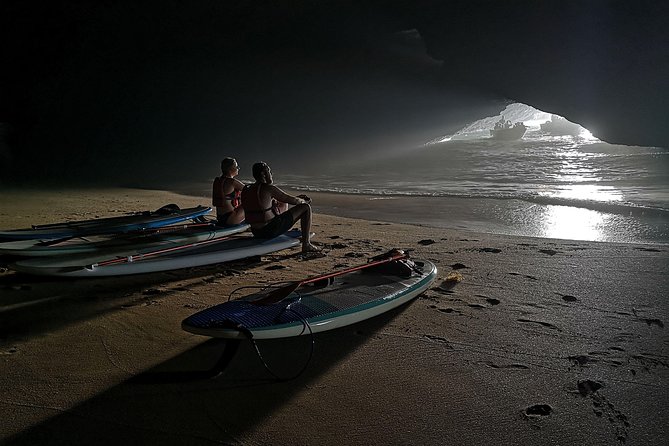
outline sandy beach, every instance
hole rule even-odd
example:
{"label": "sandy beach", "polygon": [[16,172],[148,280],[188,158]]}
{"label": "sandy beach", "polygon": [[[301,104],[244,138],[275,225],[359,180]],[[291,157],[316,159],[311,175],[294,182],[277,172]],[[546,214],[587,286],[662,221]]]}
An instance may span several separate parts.
{"label": "sandy beach", "polygon": [[[56,280],[15,273],[2,265],[0,276],[0,443],[8,445],[87,445],[92,444],[195,445],[218,444],[261,445],[379,444],[528,445],[664,445],[669,437],[665,414],[669,397],[669,342],[664,324],[669,320],[669,245],[603,243],[496,235],[441,228],[348,218],[338,215],[314,215],[314,242],[323,248],[323,256],[303,259],[295,249],[245,261],[129,277],[82,280]],[[431,260],[439,269],[438,279],[429,291],[407,305],[372,320],[315,336],[314,353],[304,373],[292,380],[277,382],[263,367],[250,343],[244,340],[222,374],[214,379],[180,379],[184,372],[210,369],[225,350],[225,342],[186,333],[179,326],[184,317],[225,300],[239,286],[286,281],[358,264],[392,248],[410,249],[413,258]],[[21,228],[40,223],[121,215],[173,203],[183,207],[209,204],[207,198],[160,191],[125,189],[57,191],[23,190],[0,192],[0,229]],[[267,362],[278,372],[288,376],[301,368],[309,356],[310,337],[257,342]],[[455,285],[444,280],[453,271],[463,278]]]}

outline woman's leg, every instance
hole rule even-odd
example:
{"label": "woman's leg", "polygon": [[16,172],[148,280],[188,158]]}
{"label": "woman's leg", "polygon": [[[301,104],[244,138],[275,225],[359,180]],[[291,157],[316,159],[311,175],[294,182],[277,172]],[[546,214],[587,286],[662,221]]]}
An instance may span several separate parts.
{"label": "woman's leg", "polygon": [[309,204],[300,204],[291,208],[287,211],[292,215],[294,223],[299,219],[300,220],[302,236],[302,251],[306,253],[312,251],[319,251],[319,249],[310,243],[311,212],[311,208]]}
{"label": "woman's leg", "polygon": [[242,207],[243,206],[239,206],[233,210],[230,214],[227,219],[226,222],[227,225],[235,225],[239,224],[243,221],[245,217],[244,210]]}

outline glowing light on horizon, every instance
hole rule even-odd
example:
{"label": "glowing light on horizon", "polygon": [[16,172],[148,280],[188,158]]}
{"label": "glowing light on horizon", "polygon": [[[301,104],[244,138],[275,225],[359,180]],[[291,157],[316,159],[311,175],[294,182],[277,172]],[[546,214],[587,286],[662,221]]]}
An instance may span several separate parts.
{"label": "glowing light on horizon", "polygon": [[[484,117],[467,125],[454,133],[435,138],[424,143],[424,147],[449,141],[485,139],[490,138],[490,131],[500,119],[509,120],[513,122],[522,122],[528,129],[523,139],[543,139],[550,140],[563,139],[572,141],[576,138],[590,142],[602,142],[598,138],[594,137],[591,132],[579,124],[568,120],[562,116],[540,110],[524,103],[514,103],[508,105],[499,115]],[[567,129],[568,134],[562,135],[542,132],[541,125],[556,118],[570,126],[571,130]],[[574,131],[573,126],[578,126]]]}
{"label": "glowing light on horizon", "polygon": [[601,141],[591,133],[588,129],[584,128],[583,128],[579,136],[584,139],[594,142]]}

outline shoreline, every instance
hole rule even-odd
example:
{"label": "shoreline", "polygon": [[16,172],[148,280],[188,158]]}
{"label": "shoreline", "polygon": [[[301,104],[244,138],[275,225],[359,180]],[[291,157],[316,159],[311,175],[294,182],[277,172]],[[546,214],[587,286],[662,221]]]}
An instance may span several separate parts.
{"label": "shoreline", "polygon": [[[668,436],[664,410],[669,393],[669,347],[664,329],[669,317],[669,249],[664,245],[590,242],[488,234],[317,214],[313,221],[314,241],[324,249],[325,256],[304,260],[289,250],[247,261],[127,277],[75,280],[37,278],[4,270],[0,271],[0,405],[5,421],[0,428],[0,442],[9,445],[38,444],[102,444],[137,443],[156,445],[217,442],[228,444],[338,444],[369,445],[370,439],[383,444],[443,444],[446,437],[454,444],[592,444],[661,445]],[[411,257],[433,261],[440,271],[436,283],[416,300],[377,318],[315,336],[314,353],[304,374],[290,381],[277,382],[264,370],[251,344],[244,341],[220,377],[210,380],[137,382],[135,378],[211,368],[224,347],[219,343],[180,330],[181,319],[226,299],[238,287],[287,281],[355,265],[392,248],[412,249]],[[5,205],[0,212],[0,227],[7,229],[60,219],[63,215],[100,216],[157,208],[172,201],[184,207],[208,203],[203,199],[161,191],[110,189],[95,191],[42,192],[0,193]],[[258,342],[264,357],[276,371],[290,375],[309,359],[309,338]],[[444,280],[453,271],[463,279],[453,286]],[[45,206],[59,206],[58,212],[44,212]]]}
{"label": "shoreline", "polygon": [[[576,240],[619,243],[669,245],[669,222],[654,213],[647,215],[625,215],[578,207],[547,203],[543,204],[509,198],[432,197],[426,196],[351,194],[336,192],[320,192],[284,187],[279,184],[285,191],[294,195],[304,193],[312,197],[312,209],[317,213],[367,220],[409,224],[444,229],[464,230],[479,233],[564,240]],[[203,183],[196,185],[191,184],[168,188],[176,193],[202,197],[208,201],[209,187]]]}
{"label": "shoreline", "polygon": [[[669,245],[669,222],[659,219],[648,218],[645,223],[631,223],[632,216],[620,216],[587,209],[556,205],[531,203],[515,199],[476,199],[456,197],[424,197],[356,195],[303,191],[286,190],[297,193],[306,193],[312,197],[314,212],[372,221],[382,221],[445,229],[463,230],[493,235],[541,238],[550,240],[610,242],[617,243]],[[631,229],[635,230],[633,234],[627,233]]]}

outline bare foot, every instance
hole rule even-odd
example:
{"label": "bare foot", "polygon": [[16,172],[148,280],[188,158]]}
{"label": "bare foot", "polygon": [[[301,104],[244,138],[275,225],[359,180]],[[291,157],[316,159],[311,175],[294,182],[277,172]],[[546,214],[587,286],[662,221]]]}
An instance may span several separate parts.
{"label": "bare foot", "polygon": [[305,245],[303,245],[302,249],[302,253],[316,252],[320,252],[321,250],[322,249],[318,247],[311,244],[312,243],[308,243]]}

